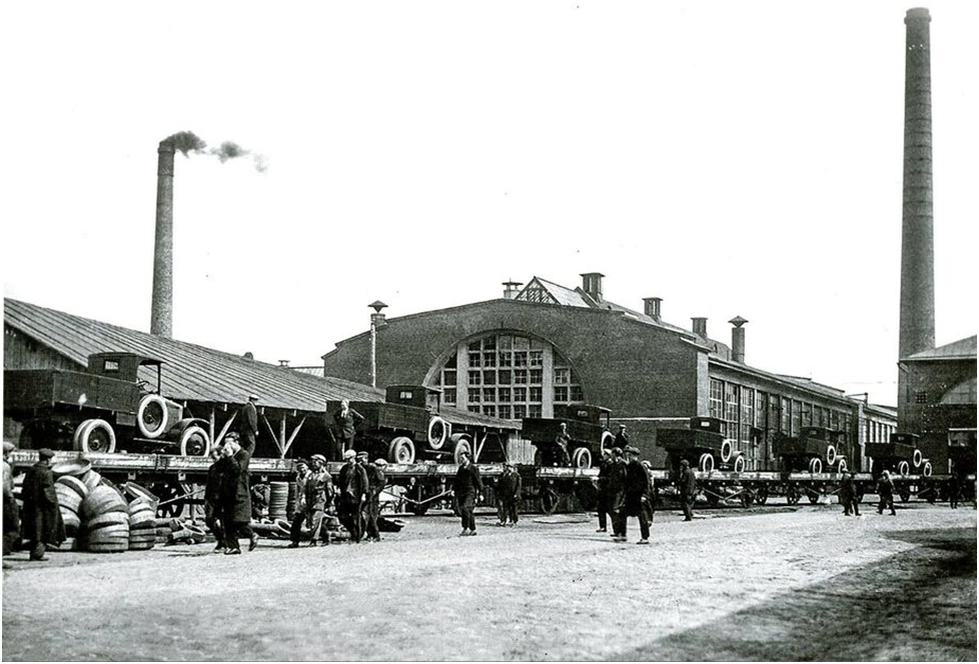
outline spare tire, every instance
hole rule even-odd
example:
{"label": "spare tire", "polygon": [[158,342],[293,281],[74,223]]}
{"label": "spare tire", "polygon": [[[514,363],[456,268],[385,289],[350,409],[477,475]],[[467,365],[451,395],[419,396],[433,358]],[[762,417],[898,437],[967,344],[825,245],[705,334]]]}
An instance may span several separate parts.
{"label": "spare tire", "polygon": [[734,447],[732,439],[724,439],[721,446],[721,450],[720,454],[722,463],[728,463],[730,460],[734,452]]}
{"label": "spare tire", "polygon": [[427,438],[430,448],[434,450],[441,450],[449,436],[450,425],[446,420],[441,417],[436,415],[431,418],[428,425],[428,429]]}

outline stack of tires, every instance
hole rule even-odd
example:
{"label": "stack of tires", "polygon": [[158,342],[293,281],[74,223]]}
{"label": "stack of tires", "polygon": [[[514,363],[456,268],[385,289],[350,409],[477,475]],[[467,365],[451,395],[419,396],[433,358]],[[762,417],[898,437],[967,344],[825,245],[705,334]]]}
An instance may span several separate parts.
{"label": "stack of tires", "polygon": [[87,460],[75,460],[57,464],[51,469],[55,477],[55,488],[59,504],[59,508],[65,529],[66,538],[56,550],[61,551],[69,551],[77,549],[77,538],[81,525],[81,503],[88,495],[89,489],[83,480],[87,474],[91,472],[91,462]]}
{"label": "stack of tires", "polygon": [[81,510],[85,547],[88,551],[102,553],[127,551],[129,547],[130,528],[128,504],[119,491],[105,484],[98,484],[81,503]]}
{"label": "stack of tires", "polygon": [[137,498],[129,503],[128,511],[129,515],[129,550],[148,550],[153,548],[156,542],[156,528],[155,509],[151,502],[143,498]]}
{"label": "stack of tires", "polygon": [[272,520],[287,519],[289,496],[289,482],[273,481],[270,484],[269,518]]}

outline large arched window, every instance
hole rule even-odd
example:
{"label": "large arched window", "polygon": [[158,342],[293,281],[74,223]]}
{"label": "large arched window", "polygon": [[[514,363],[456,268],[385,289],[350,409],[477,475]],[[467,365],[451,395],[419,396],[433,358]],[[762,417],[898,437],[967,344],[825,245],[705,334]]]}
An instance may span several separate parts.
{"label": "large arched window", "polygon": [[525,417],[553,417],[553,404],[581,403],[583,399],[581,386],[569,361],[551,344],[538,339],[514,333],[498,332],[459,343],[444,362],[433,371],[434,383],[443,390],[443,400],[446,405],[505,419],[521,419]]}
{"label": "large arched window", "polygon": [[972,377],[958,384],[943,395],[941,399],[942,404],[977,404],[977,381],[976,377]]}

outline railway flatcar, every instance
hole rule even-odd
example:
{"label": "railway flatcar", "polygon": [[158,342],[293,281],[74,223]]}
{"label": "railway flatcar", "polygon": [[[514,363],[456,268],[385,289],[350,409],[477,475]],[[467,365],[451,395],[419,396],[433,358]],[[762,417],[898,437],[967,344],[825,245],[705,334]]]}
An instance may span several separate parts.
{"label": "railway flatcar", "polygon": [[710,417],[691,417],[687,428],[662,429],[657,432],[657,445],[667,450],[667,470],[676,473],[682,460],[686,460],[695,468],[709,473],[717,469],[730,470],[737,473],[744,472],[746,464],[743,452],[736,449],[736,442],[723,435],[725,421]]}
{"label": "railway flatcar", "polygon": [[563,464],[562,453],[556,441],[563,423],[566,427],[566,433],[570,440],[567,451],[572,468],[590,468],[599,457],[602,449],[612,445],[615,437],[609,431],[611,412],[608,408],[593,405],[575,404],[567,405],[555,404],[553,418],[523,418],[522,423],[522,436],[535,446],[535,465],[551,466]]}
{"label": "railway flatcar", "polygon": [[[56,369],[4,370],[4,414],[22,425],[19,446],[23,449],[50,447],[57,450],[74,450],[82,452],[113,453],[115,449],[194,456],[206,456],[211,445],[206,420],[186,416],[183,406],[161,396],[162,361],[133,353],[110,352],[89,355],[87,372]],[[141,380],[140,369],[156,378],[151,381]]]}

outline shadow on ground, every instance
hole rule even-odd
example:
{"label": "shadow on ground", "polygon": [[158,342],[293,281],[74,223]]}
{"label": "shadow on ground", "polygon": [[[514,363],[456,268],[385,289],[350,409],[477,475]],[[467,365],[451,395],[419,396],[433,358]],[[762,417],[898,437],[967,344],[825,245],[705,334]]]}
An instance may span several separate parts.
{"label": "shadow on ground", "polygon": [[976,661],[977,649],[976,575],[977,553],[975,529],[893,532],[891,538],[915,544],[916,548],[832,578],[818,584],[792,591],[714,622],[660,639],[622,653],[615,659],[642,661],[805,661],[809,660],[850,661]]}

